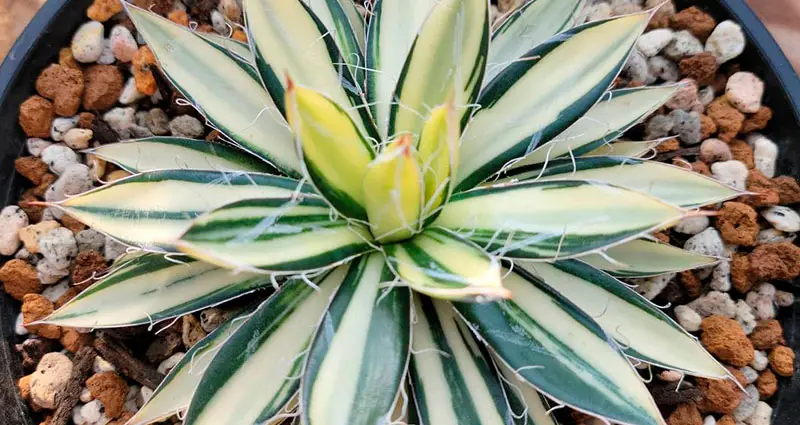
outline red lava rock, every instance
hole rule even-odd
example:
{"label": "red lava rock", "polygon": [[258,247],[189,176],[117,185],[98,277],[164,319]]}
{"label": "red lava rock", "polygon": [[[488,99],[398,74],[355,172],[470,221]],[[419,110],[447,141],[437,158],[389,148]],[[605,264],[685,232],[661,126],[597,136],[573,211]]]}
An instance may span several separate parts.
{"label": "red lava rock", "polygon": [[93,113],[87,112],[81,112],[78,116],[77,127],[83,129],[92,129],[94,121],[96,117]]}
{"label": "red lava rock", "polygon": [[695,403],[681,403],[676,409],[667,419],[667,425],[703,425],[703,420]]}
{"label": "red lava rock", "polygon": [[41,184],[43,178],[49,171],[48,165],[39,158],[34,156],[24,156],[15,160],[15,167],[16,171],[36,185]]}
{"label": "red lava rock", "polygon": [[30,205],[29,202],[39,201],[40,197],[34,194],[32,189],[27,189],[21,196],[20,202],[20,206],[25,212],[28,216],[31,223],[35,223],[41,221],[42,215],[45,208],[44,206],[38,206]]}
{"label": "red lava rock", "polygon": [[712,16],[694,6],[683,10],[674,15],[670,19],[670,26],[676,30],[687,30],[697,37],[702,41],[705,41],[717,25],[716,22]]}
{"label": "red lava rock", "polygon": [[33,95],[21,104],[19,114],[19,123],[26,135],[30,137],[49,138],[52,122],[55,117],[54,105],[46,99],[37,95]]}
{"label": "red lava rock", "polygon": [[732,286],[740,293],[745,294],[751,289],[755,282],[751,281],[749,269],[750,268],[748,256],[743,254],[734,254],[731,264],[731,276]]}
{"label": "red lava rock", "polygon": [[107,268],[106,261],[104,256],[99,252],[92,250],[79,252],[74,262],[74,267],[72,275],[73,283],[80,288],[84,289],[96,281],[96,277]]}
{"label": "red lava rock", "polygon": [[779,345],[772,350],[768,356],[770,364],[773,370],[777,375],[785,377],[791,377],[794,373],[795,352],[790,348],[785,346]]}
{"label": "red lava rock", "polygon": [[38,279],[36,269],[30,264],[22,260],[16,259],[11,259],[0,268],[0,281],[2,281],[5,292],[16,300],[23,301],[26,294],[37,294],[43,291],[43,287]]}
{"label": "red lava rock", "polygon": [[244,43],[248,43],[248,39],[246,33],[240,29],[235,29],[232,35],[233,39]]}
{"label": "red lava rock", "polygon": [[61,116],[72,116],[76,114],[80,106],[84,88],[84,84],[83,73],[79,70],[70,67],[57,64],[52,64],[44,70],[43,70],[37,79],[35,84],[37,92],[42,96],[53,101],[55,113]]}
{"label": "red lava rock", "polygon": [[701,119],[701,137],[703,140],[707,139],[717,132],[717,128],[716,124],[712,118],[702,113],[700,117]]}
{"label": "red lava rock", "polygon": [[123,88],[123,78],[122,74],[117,67],[110,65],[93,65],[86,69],[84,73],[85,85],[85,91],[83,101],[83,107],[88,110],[96,110],[103,111],[108,109],[116,104]]}
{"label": "red lava rock", "polygon": [[770,280],[792,280],[796,278],[800,275],[800,248],[789,242],[763,244],[755,248],[749,256],[750,270],[751,276],[758,282]]}
{"label": "red lava rock", "polygon": [[741,327],[737,321],[721,316],[714,315],[707,318],[702,321],[702,328],[701,343],[706,347],[709,352],[721,360],[734,366],[741,367],[747,366],[754,359],[754,352],[753,345],[744,333]]}
{"label": "red lava rock", "polygon": [[772,109],[766,106],[761,106],[761,108],[756,112],[748,116],[745,120],[742,127],[742,133],[748,133],[766,128],[773,115]]}
{"label": "red lava rock", "polygon": [[23,297],[23,303],[21,308],[23,319],[23,323],[28,330],[32,333],[50,339],[59,339],[61,335],[61,327],[46,324],[42,325],[28,325],[28,324],[45,318],[54,311],[53,303],[46,298],[38,294],[28,294]]}
{"label": "red lava rock", "polygon": [[781,205],[788,205],[798,203],[800,202],[800,185],[795,178],[788,176],[781,176],[773,179],[774,182],[779,195]]}
{"label": "red lava rock", "polygon": [[124,411],[117,419],[110,422],[106,425],[124,425],[134,416],[134,412]]}
{"label": "red lava rock", "polygon": [[697,386],[701,391],[704,397],[696,404],[700,411],[706,413],[712,413],[731,414],[739,405],[741,398],[741,392],[734,382],[730,380],[717,380],[711,379],[697,378]]}
{"label": "red lava rock", "polygon": [[123,7],[120,0],[94,0],[93,4],[87,9],[87,17],[93,20],[101,22],[105,22],[118,13],[123,12]]}
{"label": "red lava rock", "polygon": [[61,220],[61,224],[66,228],[76,234],[81,231],[86,229],[87,227],[86,225],[70,216],[65,214]]}
{"label": "red lava rock", "polygon": [[758,322],[757,326],[748,337],[752,343],[754,348],[758,350],[770,350],[780,344],[784,343],[782,326],[778,320],[763,320]]}
{"label": "red lava rock", "polygon": [[710,52],[703,52],[691,57],[685,58],[679,62],[679,66],[681,73],[688,78],[694,79],[701,86],[705,86],[713,83],[717,73],[718,67],[715,57]]}
{"label": "red lava rock", "polygon": [[752,170],[754,167],[754,155],[752,147],[747,143],[739,139],[735,139],[729,142],[729,147],[734,160],[740,161],[746,165],[748,169]]}
{"label": "red lava rock", "polygon": [[30,383],[31,375],[27,375],[22,377],[17,381],[17,385],[20,396],[23,400],[30,401]]}
{"label": "red lava rock", "polygon": [[680,284],[686,292],[689,297],[693,299],[698,298],[702,293],[702,283],[697,277],[692,270],[688,270],[679,273],[679,278],[678,280]]}
{"label": "red lava rock", "polygon": [[[42,198],[47,190],[57,178],[54,174],[50,173],[42,175],[41,181],[39,185],[35,187],[30,189],[32,194],[38,198]],[[31,220],[34,221],[39,221],[37,220]]]}
{"label": "red lava rock", "polygon": [[59,50],[59,65],[81,71],[82,67],[73,57],[71,48],[66,47]]}
{"label": "red lava rock", "polygon": [[756,246],[759,229],[757,212],[750,206],[742,203],[730,201],[723,204],[723,208],[719,210],[719,214],[716,219],[716,227],[720,232],[722,239],[730,244],[746,246]]}
{"label": "red lava rock", "polygon": [[680,147],[680,141],[676,138],[672,138],[659,143],[656,147],[656,151],[659,153],[670,152],[678,150]]}
{"label": "red lava rock", "polygon": [[79,332],[74,328],[64,327],[62,330],[62,334],[59,340],[63,347],[70,352],[75,353],[84,347],[91,345],[92,338],[92,334],[88,333],[84,334]]}
{"label": "red lava rock", "polygon": [[778,388],[777,379],[776,375],[769,369],[767,369],[757,378],[756,385],[761,399],[768,399],[774,395]]}
{"label": "red lava rock", "polygon": [[749,173],[747,180],[747,191],[756,193],[758,195],[749,195],[741,197],[743,202],[755,208],[759,208],[778,204],[780,201],[780,196],[777,190],[776,185],[759,170],[753,168]]}
{"label": "red lava rock", "polygon": [[105,412],[106,416],[113,419],[119,417],[123,410],[128,389],[126,382],[115,372],[104,372],[93,375],[86,381],[86,385],[92,396],[100,401],[105,408]]}
{"label": "red lava rock", "polygon": [[719,419],[719,421],[717,421],[717,425],[736,425],[736,424],[735,420],[730,416],[726,415]]}
{"label": "red lava rock", "polygon": [[156,60],[154,55],[150,49],[146,46],[142,46],[134,56],[132,63],[132,68],[137,90],[141,93],[148,96],[155,94],[157,90],[157,85],[153,74],[152,69],[156,67]]}
{"label": "red lava rock", "polygon": [[169,20],[177,24],[185,27],[189,27],[189,16],[186,11],[178,9],[169,12],[168,17]]}
{"label": "red lava rock", "polygon": [[718,129],[718,137],[722,140],[728,142],[732,141],[741,130],[745,116],[735,108],[729,104],[725,96],[721,96],[708,105],[706,113],[712,118],[717,125]]}

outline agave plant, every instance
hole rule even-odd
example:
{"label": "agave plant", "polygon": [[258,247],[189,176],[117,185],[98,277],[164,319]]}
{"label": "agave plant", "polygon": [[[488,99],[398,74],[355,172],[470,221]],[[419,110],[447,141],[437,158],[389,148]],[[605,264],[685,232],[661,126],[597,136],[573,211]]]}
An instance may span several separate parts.
{"label": "agave plant", "polygon": [[651,364],[696,376],[725,379],[729,373],[663,312],[617,278],[652,276],[715,264],[716,260],[653,241],[648,234],[673,224],[704,206],[739,196],[737,191],[684,169],[640,159],[655,143],[614,140],[670,98],[676,86],[610,89],[652,13],[647,12],[579,25],[582,0],[534,0],[517,9],[491,33],[488,0],[377,0],[366,24],[350,0],[244,0],[249,46],[220,36],[197,33],[130,5],[126,10],[157,58],[162,72],[226,139],[224,143],[157,137],[102,146],[88,152],[118,165],[134,175],[52,205],[139,251],[119,258],[111,273],[46,319],[51,324],[91,328],[154,324],[258,291],[276,291],[259,306],[228,322],[190,350],[130,423],[143,424],[183,411],[185,425],[262,424],[291,420],[306,424],[552,424],[547,404],[563,405],[619,424],[652,425],[665,423],[633,364]]}

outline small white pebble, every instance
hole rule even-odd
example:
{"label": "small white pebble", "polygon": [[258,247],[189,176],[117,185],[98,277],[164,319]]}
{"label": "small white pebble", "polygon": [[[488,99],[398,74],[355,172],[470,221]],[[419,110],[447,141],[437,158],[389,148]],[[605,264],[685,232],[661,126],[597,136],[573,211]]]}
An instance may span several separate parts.
{"label": "small white pebble", "polygon": [[773,228],[770,228],[759,231],[758,237],[757,244],[773,243],[784,242],[793,242],[796,237],[795,233],[789,234],[785,233]]}
{"label": "small white pebble", "polygon": [[736,304],[736,319],[740,324],[745,334],[747,335],[751,334],[757,325],[757,321],[753,311],[752,307],[742,300],[738,300]]}
{"label": "small white pebble", "polygon": [[746,366],[741,369],[741,371],[744,376],[747,383],[750,384],[754,383],[758,378],[759,374],[756,370],[749,366]]}
{"label": "small white pebble", "polygon": [[688,239],[684,245],[684,249],[692,252],[715,257],[723,257],[725,250],[724,244],[719,233],[716,229],[709,227]]}
{"label": "small white pebble", "polygon": [[682,378],[683,374],[680,372],[673,370],[666,370],[661,372],[658,376],[662,381],[669,382],[677,382]]}
{"label": "small white pebble", "polygon": [[102,23],[94,21],[89,21],[79,27],[73,36],[71,44],[72,53],[75,60],[82,63],[89,63],[96,62],[100,57],[103,51],[104,31],[104,27]]}
{"label": "small white pebble", "polygon": [[101,357],[96,355],[93,365],[93,369],[94,373],[112,372],[117,371],[113,364],[110,363]]}
{"label": "small white pebble", "polygon": [[732,285],[730,277],[730,262],[726,260],[723,260],[715,267],[711,277],[710,287],[714,290],[725,292],[729,291]]}
{"label": "small white pebble", "polygon": [[751,416],[744,420],[746,424],[753,425],[770,425],[771,418],[772,412],[772,408],[766,403],[762,401],[759,401],[756,406]]}
{"label": "small white pebble", "polygon": [[703,421],[703,425],[716,425],[717,423],[716,419],[713,416],[709,415],[710,416],[706,416]]}
{"label": "small white pebble", "polygon": [[664,28],[662,29],[656,29],[643,34],[639,39],[636,46],[639,51],[646,57],[652,57],[656,55],[672,41],[674,37],[673,31],[669,29]]}
{"label": "small white pebble", "polygon": [[737,72],[730,76],[727,81],[726,90],[726,97],[731,104],[743,113],[755,113],[760,109],[762,99],[764,92],[764,84],[762,80],[754,74],[749,72]]}
{"label": "small white pebble", "polygon": [[761,215],[777,230],[785,232],[796,232],[800,231],[800,215],[792,209],[784,206],[773,206],[761,212]]}
{"label": "small white pebble", "polygon": [[68,291],[71,286],[68,280],[62,280],[56,284],[47,286],[41,294],[43,296],[52,302],[56,301],[63,295]]}
{"label": "small white pebble", "polygon": [[681,219],[677,225],[673,229],[678,232],[685,234],[694,235],[699,233],[708,228],[710,224],[710,219],[706,216],[692,216]]}
{"label": "small white pebble", "polygon": [[780,307],[788,307],[792,306],[795,302],[795,297],[793,293],[784,291],[776,291],[775,296],[775,300],[776,304]]}
{"label": "small white pebble", "polygon": [[705,46],[705,50],[710,53],[717,59],[717,63],[720,65],[739,56],[744,51],[745,45],[745,36],[740,26],[731,20],[727,20],[718,24],[707,40]]}
{"label": "small white pebble", "polygon": [[746,183],[749,172],[746,165],[740,161],[732,160],[731,161],[717,162],[711,165],[711,169],[713,177],[720,182],[733,188],[741,190],[746,190]]}
{"label": "small white pebble", "polygon": [[168,374],[171,369],[176,366],[179,361],[186,355],[182,352],[177,352],[172,355],[160,363],[157,368],[157,371],[165,375]]}
{"label": "small white pebble", "polygon": [[26,147],[29,153],[34,156],[39,157],[41,156],[43,150],[52,144],[52,143],[43,139],[39,138],[28,138],[26,141]]}
{"label": "small white pebble", "polygon": [[764,351],[756,350],[754,354],[754,358],[750,365],[754,369],[759,372],[765,370],[769,364],[768,356]]}
{"label": "small white pebble", "polygon": [[141,99],[145,97],[145,95],[139,92],[136,87],[136,83],[134,77],[130,77],[125,84],[122,90],[119,98],[119,102],[124,105],[128,105],[136,102]]}
{"label": "small white pebble", "polygon": [[131,107],[117,107],[110,110],[103,115],[103,119],[116,131],[122,135],[125,134],[125,135],[129,134],[128,130],[135,121],[135,108]]}
{"label": "small white pebble", "polygon": [[57,144],[53,144],[43,149],[41,156],[42,161],[46,163],[52,172],[57,175],[61,175],[66,169],[70,165],[79,163],[79,156],[71,149],[65,145]]}
{"label": "small white pebble", "polygon": [[699,90],[698,95],[698,99],[703,106],[709,105],[715,98],[715,94],[712,86],[708,86]]}
{"label": "small white pebble", "polygon": [[10,205],[3,208],[0,212],[0,254],[7,256],[13,255],[18,250],[20,243],[19,234],[19,230],[29,225],[28,215],[19,206]]}
{"label": "small white pebble", "polygon": [[121,25],[117,25],[112,28],[109,39],[111,44],[111,49],[115,58],[122,62],[130,62],[139,49],[135,39],[129,30],[125,27]]}
{"label": "small white pebble", "polygon": [[669,273],[665,274],[647,278],[631,279],[631,284],[638,285],[633,289],[638,293],[649,300],[653,299],[660,294],[669,283],[671,281],[675,278],[676,274],[674,273]]}
{"label": "small white pebble", "polygon": [[771,178],[775,177],[776,163],[779,151],[778,152],[778,147],[773,141],[758,133],[753,133],[747,136],[747,141],[753,149],[753,152],[755,168],[761,171],[766,177]]}
{"label": "small white pebble", "polygon": [[673,39],[663,50],[664,55],[673,60],[678,61],[684,58],[696,55],[703,52],[704,47],[700,40],[687,30],[682,30],[674,33],[673,35]]}
{"label": "small white pebble", "polygon": [[702,318],[697,312],[687,305],[676,306],[674,310],[677,321],[687,332],[696,332],[700,330]]}
{"label": "small white pebble", "polygon": [[720,315],[730,318],[734,318],[736,315],[736,305],[728,293],[716,291],[709,291],[707,294],[687,304],[690,307],[702,317],[708,317],[714,315]]}
{"label": "small white pebble", "polygon": [[91,402],[94,398],[91,394],[91,392],[87,389],[89,388],[84,387],[81,392],[79,398],[82,403],[87,403]]}
{"label": "small white pebble", "polygon": [[21,336],[26,335],[30,332],[27,329],[23,324],[24,323],[23,318],[21,313],[19,313],[16,318],[15,323],[15,333]]}
{"label": "small white pebble", "polygon": [[73,408],[72,415],[72,420],[74,424],[75,425],[84,425],[87,423],[85,418],[81,415],[81,410],[83,406],[83,405],[78,404]]}
{"label": "small white pebble", "polygon": [[54,119],[51,125],[51,138],[55,141],[59,142],[64,140],[65,134],[71,129],[75,128],[77,124],[77,119],[73,117],[60,117]]}
{"label": "small white pebble", "polygon": [[82,416],[86,423],[93,424],[99,422],[103,413],[104,408],[102,404],[99,400],[94,400],[87,403],[82,407],[81,406],[80,415]]}
{"label": "small white pebble", "polygon": [[64,141],[66,145],[73,149],[80,150],[89,148],[89,142],[93,136],[93,131],[89,129],[72,128],[65,133],[64,137]]}
{"label": "small white pebble", "polygon": [[103,39],[103,48],[100,56],[96,62],[103,65],[109,65],[113,64],[116,60],[113,53],[110,39]]}

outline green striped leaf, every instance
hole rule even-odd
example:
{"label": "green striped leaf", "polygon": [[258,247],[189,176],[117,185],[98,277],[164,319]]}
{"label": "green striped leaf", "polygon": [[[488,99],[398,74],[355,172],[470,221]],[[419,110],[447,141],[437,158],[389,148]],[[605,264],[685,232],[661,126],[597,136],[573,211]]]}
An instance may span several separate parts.
{"label": "green striped leaf", "polygon": [[143,37],[159,62],[160,68],[184,96],[196,105],[202,105],[199,109],[211,123],[241,147],[267,161],[290,176],[300,177],[301,165],[295,150],[290,132],[271,97],[251,75],[235,60],[188,29],[152,13],[123,2],[138,31]]}
{"label": "green striped leaf", "polygon": [[364,80],[365,70],[364,52],[365,36],[365,28],[363,19],[357,10],[352,0],[303,0],[332,35],[341,54],[351,73],[360,86]]}
{"label": "green striped leaf", "polygon": [[472,112],[468,105],[472,105],[477,97],[483,78],[489,41],[489,3],[485,0],[439,0],[424,23],[410,52],[397,82],[390,111],[388,136],[409,132],[418,138],[432,107],[445,104],[449,98],[453,98],[460,118]]}
{"label": "green striped leaf", "polygon": [[333,219],[334,213],[323,200],[316,198],[275,198],[271,199],[250,199],[229,204],[197,218],[176,244],[181,251],[193,257],[225,268],[286,274],[324,269],[358,256],[372,249],[370,232],[362,226],[340,219]]}
{"label": "green striped leaf", "polygon": [[366,76],[368,100],[376,126],[382,139],[389,138],[388,130],[390,110],[394,101],[393,95],[408,55],[426,18],[435,4],[436,0],[375,0],[367,34],[367,47],[366,58],[368,71]]}
{"label": "green striped leaf", "polygon": [[[252,63],[252,56],[248,45],[237,40],[214,33],[196,32],[201,38],[232,58],[244,64],[249,68],[255,71],[254,65]],[[254,72],[254,77],[258,79],[258,74]]]}
{"label": "green striped leaf", "polygon": [[601,157],[567,158],[551,161],[545,166],[540,164],[516,168],[504,173],[504,178],[499,182],[510,181],[549,181],[563,179],[574,179],[598,181],[646,193],[673,205],[686,208],[693,208],[721,202],[740,196],[741,192],[724,185],[713,179],[680,167],[654,161],[648,161],[619,156],[599,156]]}
{"label": "green striped leaf", "polygon": [[363,94],[350,72],[337,46],[333,36],[309,7],[301,1],[269,0],[243,0],[250,44],[255,58],[255,63],[264,85],[282,112],[286,112],[285,97],[289,77],[297,84],[325,94],[336,104],[341,106],[364,137],[373,137],[377,136],[364,103]]}
{"label": "green striped leaf", "polygon": [[287,90],[287,118],[296,137],[299,152],[305,166],[304,172],[323,196],[340,212],[348,217],[366,221],[365,196],[362,185],[369,163],[376,157],[371,143],[364,139],[346,112],[338,105],[322,94],[311,89],[295,86],[291,84]]}
{"label": "green striped leaf", "polygon": [[607,249],[603,254],[591,254],[580,257],[580,260],[613,276],[620,278],[649,277],[669,273],[673,273],[713,265],[720,261],[716,258],[702,255],[684,250],[671,245],[643,239],[637,239]]}
{"label": "green striped leaf", "polygon": [[571,155],[575,157],[582,156],[618,138],[629,129],[651,114],[671,98],[679,86],[675,85],[668,86],[646,87],[616,90],[605,93],[602,99],[596,104],[581,118],[546,144],[541,144],[523,159],[511,165],[510,169],[536,164],[540,164],[559,157]]}
{"label": "green striped leaf", "polygon": [[577,256],[619,244],[652,230],[674,224],[683,216],[683,211],[648,195],[604,183],[569,180],[547,182],[527,182],[479,188],[454,195],[433,224],[457,232],[493,254],[513,258],[542,259],[562,259]]}
{"label": "green striped leaf", "polygon": [[144,254],[114,267],[112,273],[82,292],[47,318],[47,322],[63,326],[90,328],[103,328],[151,324],[213,306],[234,298],[246,295],[271,284],[269,276],[244,272],[237,273],[189,258],[169,259],[159,254]]}
{"label": "green striped leaf", "polygon": [[237,330],[225,343],[211,362],[202,378],[192,399],[184,421],[184,425],[251,425],[255,423],[267,423],[281,413],[299,389],[305,353],[321,317],[326,310],[330,298],[335,294],[346,274],[348,267],[341,267],[332,271],[319,282],[316,290],[301,279],[290,281],[258,308],[248,321]]}
{"label": "green striped leaf", "polygon": [[417,235],[412,240],[384,247],[385,256],[397,275],[414,290],[432,297],[446,299],[485,301],[502,298],[508,298],[511,294],[501,285],[500,266],[498,260],[488,255],[475,245],[452,233],[442,229],[431,228]]}
{"label": "green striped leaf", "polygon": [[412,358],[410,366],[410,374],[421,425],[506,425],[511,423],[509,410],[502,387],[487,353],[475,339],[468,328],[457,316],[449,303],[417,296],[414,300],[416,312],[412,338]]}
{"label": "green striped leaf", "polygon": [[614,423],[644,425],[661,425],[665,424],[647,389],[622,352],[591,318],[535,276],[518,269],[505,277],[504,284],[515,294],[512,300],[486,304],[457,303],[456,308],[472,327],[509,367],[550,398],[585,413],[606,418]]}
{"label": "green striped leaf", "polygon": [[144,425],[163,420],[175,414],[182,412],[187,408],[206,369],[222,346],[234,332],[242,326],[253,311],[252,309],[246,309],[246,311],[227,321],[188,350],[183,358],[171,369],[169,373],[155,390],[151,397],[128,421],[126,425]]}
{"label": "green striped leaf", "polygon": [[189,226],[193,219],[204,213],[229,203],[244,199],[272,197],[287,197],[299,194],[312,197],[313,189],[296,180],[266,174],[193,170],[159,170],[135,175],[54,204],[83,223],[126,244],[152,249],[172,250],[175,242]]}
{"label": "green striped leaf", "polygon": [[218,171],[228,170],[237,171],[276,173],[275,169],[268,164],[240,150],[219,143],[175,137],[151,137],[116,143],[107,144],[85,151],[111,162],[132,173],[136,173],[164,169],[188,169]]}
{"label": "green striped leaf", "polygon": [[585,0],[532,0],[527,2],[507,16],[500,25],[493,31],[490,44],[484,86],[488,83],[503,70],[513,63],[520,60],[527,60],[526,53],[551,37],[570,28],[579,22],[580,12],[585,4]]}
{"label": "green striped leaf", "polygon": [[[503,383],[511,409],[515,414],[515,418],[526,418],[530,420],[532,425],[558,425],[554,418],[550,415],[546,399],[517,373],[513,371],[505,364],[500,360],[495,363],[503,377]],[[525,419],[517,420],[524,425],[530,423]]]}
{"label": "green striped leaf", "polygon": [[300,408],[303,423],[310,425],[370,425],[388,422],[404,378],[408,362],[410,330],[410,294],[407,288],[387,286],[395,278],[381,254],[374,253],[350,263],[347,275],[332,301],[320,325],[307,356],[301,386]]}
{"label": "green striped leaf", "polygon": [[606,143],[591,151],[583,155],[586,156],[619,156],[635,158],[641,158],[653,154],[655,149],[663,140],[643,141],[621,141]]}
{"label": "green striped leaf", "polygon": [[532,59],[512,64],[491,81],[482,92],[477,102],[480,106],[462,139],[458,190],[466,190],[480,183],[511,161],[524,156],[555,137],[578,119],[592,107],[613,81],[623,66],[638,37],[644,29],[649,19],[649,13],[640,13],[587,24],[561,33],[527,53]]}
{"label": "green striped leaf", "polygon": [[565,297],[593,319],[623,347],[623,351],[630,357],[668,369],[677,370],[691,375],[712,378],[726,378],[730,373],[705,350],[697,340],[655,306],[622,282],[590,266],[575,260],[566,260],[550,264],[521,262],[516,265],[530,273],[537,275],[549,286]]}

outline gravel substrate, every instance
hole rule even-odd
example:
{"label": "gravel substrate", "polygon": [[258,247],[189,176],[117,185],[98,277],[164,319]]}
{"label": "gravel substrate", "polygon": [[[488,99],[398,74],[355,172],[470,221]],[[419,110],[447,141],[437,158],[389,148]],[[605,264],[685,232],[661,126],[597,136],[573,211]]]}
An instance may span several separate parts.
{"label": "gravel substrate", "polygon": [[[28,324],[45,317],[97,280],[125,247],[56,210],[32,205],[28,201],[58,201],[129,174],[81,150],[130,138],[167,135],[216,140],[218,134],[206,126],[198,113],[177,100],[181,97],[159,72],[153,56],[122,12],[120,0],[96,0],[87,12],[88,20],[77,30],[70,45],[61,50],[57,61],[40,72],[35,91],[20,107],[19,123],[27,137],[27,155],[16,160],[16,169],[29,183],[18,204],[0,210],[0,253],[8,258],[0,268],[4,291],[23,304],[15,329],[21,340],[17,346],[26,375],[18,381],[20,393],[36,416],[49,425],[121,425],[151,396],[156,385],[192,346],[231,316],[232,306],[226,305],[181,317],[157,334],[145,327],[101,331]],[[800,215],[792,208],[800,202],[800,184],[792,177],[776,175],[777,145],[758,131],[768,129],[773,110],[764,102],[764,82],[737,60],[747,43],[741,28],[733,21],[720,22],[696,7],[678,11],[669,0],[657,12],[614,87],[618,88],[679,82],[682,86],[668,103],[626,134],[629,140],[665,139],[653,153],[655,159],[685,167],[751,194],[708,208],[708,215],[691,217],[655,237],[688,250],[725,259],[710,268],[629,281],[647,298],[668,308],[682,327],[696,335],[711,354],[728,366],[744,391],[733,382],[690,378],[673,371],[653,368],[650,388],[670,425],[768,425],[779,380],[794,375],[795,352],[785,344],[777,310],[796,303],[788,282],[800,275],[800,249],[793,242],[800,227]],[[179,24],[245,41],[241,7],[237,0],[133,0],[136,5],[161,14]],[[665,0],[590,1],[584,13],[589,21],[656,7]],[[569,422],[595,425],[603,422],[580,414],[560,414]],[[520,1],[500,0],[492,15],[497,19]]]}

